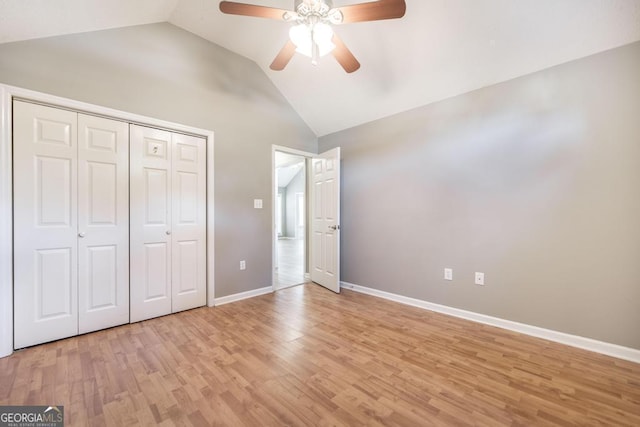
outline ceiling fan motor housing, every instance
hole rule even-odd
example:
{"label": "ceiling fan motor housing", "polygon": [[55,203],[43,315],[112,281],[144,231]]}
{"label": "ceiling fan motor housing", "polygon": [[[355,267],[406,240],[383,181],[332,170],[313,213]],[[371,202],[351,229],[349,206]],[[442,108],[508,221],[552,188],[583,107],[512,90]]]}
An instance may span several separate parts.
{"label": "ceiling fan motor housing", "polygon": [[317,22],[323,22],[329,24],[342,24],[343,16],[339,9],[333,9],[331,0],[295,0],[294,5],[294,12],[286,12],[283,17],[284,20],[290,22],[305,23],[303,24],[311,25]]}
{"label": "ceiling fan motor housing", "polygon": [[308,7],[312,9],[319,8],[324,4],[325,5],[330,9],[332,8],[332,0],[295,0],[294,3],[294,10],[298,10],[299,6],[304,3]]}

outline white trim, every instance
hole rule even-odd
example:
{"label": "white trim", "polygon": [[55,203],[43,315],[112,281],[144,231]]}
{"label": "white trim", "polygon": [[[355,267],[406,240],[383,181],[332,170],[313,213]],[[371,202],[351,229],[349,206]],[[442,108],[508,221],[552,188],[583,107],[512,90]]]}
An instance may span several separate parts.
{"label": "white trim", "polygon": [[218,306],[235,302],[267,294],[274,292],[272,285],[267,287],[261,288],[218,298],[215,299],[215,306]]}
{"label": "white trim", "polygon": [[272,153],[275,153],[275,151],[285,152],[286,153],[303,157],[310,158],[317,156],[317,153],[313,153],[300,150],[284,146],[281,146],[273,144],[272,147]]}
{"label": "white trim", "polygon": [[[277,230],[277,226],[275,223],[277,202],[276,198],[277,194],[275,186],[276,180],[275,154],[277,151],[300,156],[306,159],[312,158],[318,154],[316,154],[273,144],[272,147],[271,163],[272,175],[271,186],[272,198],[271,196],[272,204],[271,218],[272,230],[272,287],[275,289],[276,282],[275,277],[277,270]],[[305,160],[305,199],[308,209],[309,203],[309,198],[307,192],[308,166]],[[305,251],[304,257],[307,258],[307,252],[306,247],[308,247],[308,234],[305,230]],[[305,224],[305,229],[309,226]],[[305,273],[305,279],[306,277],[307,273]]]}
{"label": "white trim", "polygon": [[11,99],[6,87],[0,84],[0,358],[10,355],[13,350],[13,263],[12,212],[12,155],[11,132]]}
{"label": "white trim", "polygon": [[214,194],[214,133],[209,131],[207,137],[207,185],[206,227],[207,261],[207,267],[206,271],[207,277],[207,305],[212,308],[215,304],[215,228],[214,213],[215,215],[214,202],[215,201]]}
{"label": "white trim", "polygon": [[391,293],[342,281],[341,286],[346,289],[408,305],[468,320],[501,328],[575,347],[633,362],[640,363],[640,350],[556,331],[476,313]]}
{"label": "white trim", "polygon": [[207,139],[207,305],[211,306],[215,304],[214,224],[214,135],[212,131],[100,106],[17,87],[0,84],[0,357],[9,356],[13,350],[13,294],[12,209],[12,162],[11,107],[13,98],[18,98],[33,102],[45,104],[132,123],[203,137]]}

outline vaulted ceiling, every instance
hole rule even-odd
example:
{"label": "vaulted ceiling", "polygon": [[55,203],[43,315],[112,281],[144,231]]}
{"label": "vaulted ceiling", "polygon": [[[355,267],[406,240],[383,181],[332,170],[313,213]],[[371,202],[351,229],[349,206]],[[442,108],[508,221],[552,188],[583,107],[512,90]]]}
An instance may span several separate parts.
{"label": "vaulted ceiling", "polygon": [[[586,56],[640,40],[640,0],[407,0],[407,12],[403,19],[342,25],[335,30],[362,64],[361,70],[347,75],[331,56],[323,57],[318,66],[313,66],[308,58],[296,54],[284,71],[274,72],[268,66],[288,38],[288,23],[256,18],[226,15],[219,12],[217,0],[0,0],[0,43],[165,21],[187,30],[252,60],[259,65],[315,133],[320,136]],[[245,0],[249,3],[286,9],[293,9],[293,0]],[[359,0],[334,0],[334,7],[357,3]]]}

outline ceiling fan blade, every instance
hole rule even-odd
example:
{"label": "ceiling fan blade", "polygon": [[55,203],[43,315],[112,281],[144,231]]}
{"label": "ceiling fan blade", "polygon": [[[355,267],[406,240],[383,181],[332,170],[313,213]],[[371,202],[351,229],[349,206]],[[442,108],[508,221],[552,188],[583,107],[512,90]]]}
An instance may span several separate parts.
{"label": "ceiling fan blade", "polygon": [[226,1],[221,1],[219,5],[220,11],[227,14],[239,15],[257,17],[280,20],[282,20],[284,13],[289,12],[288,10],[269,7]]}
{"label": "ceiling fan blade", "polygon": [[334,33],[332,41],[336,46],[332,53],[335,58],[347,73],[352,73],[360,68],[360,64],[353,54],[346,46],[338,36]]}
{"label": "ceiling fan blade", "polygon": [[296,47],[294,43],[289,40],[288,41],[278,54],[270,66],[271,69],[275,71],[280,71],[284,69],[294,55],[296,51]]}
{"label": "ceiling fan blade", "polygon": [[342,23],[350,23],[400,18],[404,16],[406,9],[406,4],[404,0],[381,0],[337,8],[343,15],[343,19]]}

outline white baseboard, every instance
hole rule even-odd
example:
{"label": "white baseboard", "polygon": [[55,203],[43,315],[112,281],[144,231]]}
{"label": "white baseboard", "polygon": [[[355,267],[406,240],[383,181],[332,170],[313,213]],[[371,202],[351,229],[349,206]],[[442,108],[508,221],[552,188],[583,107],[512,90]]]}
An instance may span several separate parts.
{"label": "white baseboard", "polygon": [[618,345],[547,329],[481,314],[433,303],[426,301],[391,293],[346,282],[341,282],[341,286],[346,289],[408,305],[456,317],[501,328],[575,347],[622,359],[640,364],[640,350],[625,347]]}
{"label": "white baseboard", "polygon": [[226,304],[246,299],[255,297],[273,292],[273,288],[274,287],[270,286],[262,288],[253,290],[239,293],[223,297],[217,298],[216,297],[214,305],[217,306]]}

